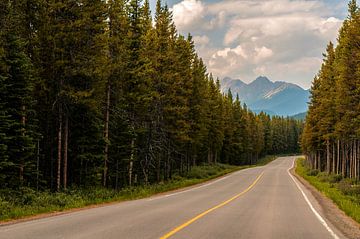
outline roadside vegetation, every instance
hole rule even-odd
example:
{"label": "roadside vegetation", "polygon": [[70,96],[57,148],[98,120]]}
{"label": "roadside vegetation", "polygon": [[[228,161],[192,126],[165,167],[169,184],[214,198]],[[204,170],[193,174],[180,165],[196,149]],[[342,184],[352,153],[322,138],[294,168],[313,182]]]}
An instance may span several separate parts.
{"label": "roadside vegetation", "polygon": [[84,1],[80,4],[65,0],[61,5],[55,0],[44,1],[9,0],[0,2],[0,64],[0,184],[2,189],[15,190],[21,187],[28,187],[42,191],[61,192],[73,188],[103,187],[118,190],[129,187],[167,182],[176,174],[185,175],[192,166],[219,163],[235,165],[256,164],[263,155],[300,152],[298,141],[304,123],[289,117],[270,116],[262,112],[255,115],[232,91],[221,92],[220,81],[211,75],[196,50],[192,37],[180,35],[177,31],[169,7],[158,0],[153,15],[148,0]]}
{"label": "roadside vegetation", "polygon": [[[93,205],[103,203],[121,201],[144,198],[155,194],[173,190],[193,185],[207,181],[241,169],[253,167],[257,165],[235,166],[217,163],[219,164],[195,166],[186,174],[182,176],[177,174],[174,175],[172,180],[155,184],[122,188],[121,190],[109,189],[99,187],[89,188],[69,188],[68,190],[61,192],[42,191],[38,192],[35,190],[27,187],[23,187],[18,190],[0,190],[0,221],[6,221],[12,219],[16,219],[43,213],[52,212],[63,211],[68,209],[85,207],[89,205]],[[258,165],[264,165],[274,160],[277,156],[268,156],[259,160]]]}
{"label": "roadside vegetation", "polygon": [[10,0],[0,2],[0,73],[0,220],[15,218],[46,212],[63,210],[98,203],[139,198],[201,182],[249,165],[257,165],[263,156],[301,151],[298,143],[303,127],[303,122],[289,117],[271,116],[264,113],[255,114],[229,90],[226,94],[221,91],[220,80],[213,77],[196,51],[191,35],[184,37],[177,32],[170,9],[158,0],[153,15],[148,0],[86,1],[75,5],[73,1],[38,1]]}
{"label": "roadside vegetation", "polygon": [[348,16],[344,22],[339,32],[336,45],[330,42],[327,47],[324,57],[323,63],[319,72],[314,79],[310,92],[311,93],[309,107],[302,136],[301,144],[303,152],[311,168],[329,174],[337,174],[344,178],[350,178],[349,181],[356,180],[360,180],[360,110],[359,106],[360,98],[360,47],[360,10],[355,0],[349,1],[349,9]]}
{"label": "roadside vegetation", "polygon": [[305,179],[318,190],[333,201],[342,210],[356,221],[360,223],[360,186],[359,182],[354,179],[344,178],[340,175],[324,173],[316,169],[311,169],[306,160],[302,158],[298,158],[296,166],[296,173]]}

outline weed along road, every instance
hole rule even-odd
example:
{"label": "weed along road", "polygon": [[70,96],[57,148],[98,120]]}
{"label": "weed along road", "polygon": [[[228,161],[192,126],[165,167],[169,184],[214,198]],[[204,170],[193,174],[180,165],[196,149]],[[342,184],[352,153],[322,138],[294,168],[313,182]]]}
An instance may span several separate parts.
{"label": "weed along road", "polygon": [[296,157],[282,157],[265,166],[242,170],[216,180],[185,190],[159,195],[144,199],[126,202],[45,218],[0,227],[0,239],[42,238],[46,239],[55,238],[142,238],[217,238],[245,238],[304,239],[330,239],[345,238],[322,214],[320,206],[312,196],[289,172]]}

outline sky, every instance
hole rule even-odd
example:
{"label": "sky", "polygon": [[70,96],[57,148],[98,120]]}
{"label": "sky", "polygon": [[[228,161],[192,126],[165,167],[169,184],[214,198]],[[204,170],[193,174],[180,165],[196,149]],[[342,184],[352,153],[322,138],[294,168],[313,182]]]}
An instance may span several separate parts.
{"label": "sky", "polygon": [[[338,31],[347,15],[347,0],[216,0],[168,0],[167,3],[173,13],[174,21],[180,34],[186,35],[190,33],[193,37],[198,54],[205,62],[209,71],[215,76],[221,78],[228,76],[234,79],[239,79],[248,83],[252,81],[258,76],[266,76],[273,81],[284,81],[297,84],[307,89],[311,86],[311,82],[321,66],[323,54],[329,41],[336,42]],[[157,0],[150,0],[153,8]]]}

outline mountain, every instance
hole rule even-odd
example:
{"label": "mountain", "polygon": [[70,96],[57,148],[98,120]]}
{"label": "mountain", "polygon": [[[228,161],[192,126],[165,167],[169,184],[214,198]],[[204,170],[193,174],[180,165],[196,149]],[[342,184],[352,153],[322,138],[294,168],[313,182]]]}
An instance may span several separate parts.
{"label": "mountain", "polygon": [[272,116],[277,115],[277,114],[272,111],[266,110],[252,110],[252,112],[254,112],[256,114],[260,114],[262,112],[267,114],[268,115]]}
{"label": "mountain", "polygon": [[302,112],[304,113],[300,113],[292,116],[290,117],[298,120],[305,120],[307,113],[308,112]]}
{"label": "mountain", "polygon": [[226,93],[230,88],[234,96],[239,93],[239,97],[242,102],[247,104],[249,108],[256,112],[264,111],[265,112],[270,112],[273,114],[284,116],[289,116],[298,114],[307,111],[309,98],[310,92],[295,84],[279,81],[273,82],[264,76],[260,76],[251,83],[247,84],[238,79],[233,79],[229,77],[224,78],[221,82],[221,90]]}

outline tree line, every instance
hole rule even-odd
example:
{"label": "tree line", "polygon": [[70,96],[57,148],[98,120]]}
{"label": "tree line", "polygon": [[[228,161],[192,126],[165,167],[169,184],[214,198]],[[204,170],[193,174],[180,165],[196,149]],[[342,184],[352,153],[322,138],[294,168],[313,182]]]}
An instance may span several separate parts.
{"label": "tree line", "polygon": [[0,5],[0,184],[4,188],[27,186],[43,190],[66,190],[69,186],[84,187],[100,186],[118,189],[122,187],[170,180],[175,173],[184,174],[193,166],[205,163],[253,164],[263,155],[299,151],[298,139],[302,129],[302,122],[288,118],[271,117],[263,113],[256,115],[241,104],[238,97],[233,97],[230,91],[226,94],[221,94],[219,81],[209,74],[201,58],[196,53],[191,35],[184,37],[177,32],[171,13],[167,6],[157,1],[154,20],[151,14],[148,0],[143,3],[139,0],[15,0],[2,0]]}
{"label": "tree line", "polygon": [[319,72],[315,78],[311,90],[311,100],[305,126],[302,142],[302,147],[312,168],[347,177],[359,179],[360,175],[360,83],[360,11],[355,0],[349,2],[349,13],[340,30],[336,47],[331,42],[328,44],[323,63]]}

